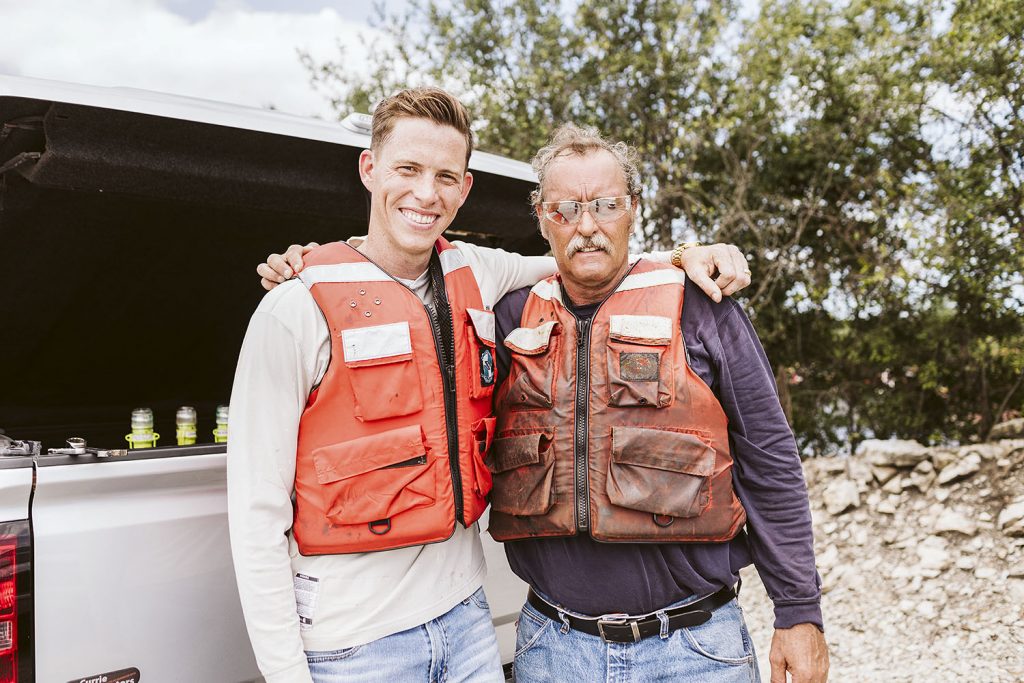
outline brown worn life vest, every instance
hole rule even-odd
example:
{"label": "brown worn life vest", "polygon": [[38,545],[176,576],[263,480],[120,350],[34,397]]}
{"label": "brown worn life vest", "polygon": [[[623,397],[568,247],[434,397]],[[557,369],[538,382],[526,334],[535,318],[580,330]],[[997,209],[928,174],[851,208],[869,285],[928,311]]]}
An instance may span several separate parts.
{"label": "brown worn life vest", "polygon": [[689,368],[680,328],[685,275],[671,267],[640,260],[588,321],[579,322],[565,306],[557,277],[534,286],[522,312],[521,325],[504,339],[512,354],[511,373],[496,395],[497,434],[486,462],[494,475],[489,532],[499,541],[589,533],[595,540],[619,542],[709,542],[730,540],[745,523],[745,512],[734,493],[726,414],[708,386]]}
{"label": "brown worn life vest", "polygon": [[[311,393],[300,421],[296,455],[294,536],[302,555],[376,551],[443,541],[453,534],[456,522],[469,527],[483,512],[492,479],[482,460],[494,430],[491,402],[494,386],[494,316],[482,304],[479,287],[461,252],[442,239],[435,247],[452,316],[434,321],[418,296],[345,243],[330,243],[309,253],[301,276],[327,321],[331,339],[331,361],[320,385]],[[455,359],[446,364],[441,361],[441,325],[451,324]],[[440,293],[434,285],[435,308]]]}

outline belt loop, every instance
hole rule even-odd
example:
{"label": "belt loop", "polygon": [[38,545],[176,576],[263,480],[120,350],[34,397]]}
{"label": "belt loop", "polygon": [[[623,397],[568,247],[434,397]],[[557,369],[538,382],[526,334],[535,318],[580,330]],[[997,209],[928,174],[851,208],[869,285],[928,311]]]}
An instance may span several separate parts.
{"label": "belt loop", "polygon": [[566,614],[559,610],[558,614],[562,624],[560,628],[560,633],[564,635],[570,631],[570,625],[569,620]]}
{"label": "belt loop", "polygon": [[669,635],[669,619],[665,611],[658,611],[656,615],[660,623],[660,630],[659,635],[662,640],[667,639]]}

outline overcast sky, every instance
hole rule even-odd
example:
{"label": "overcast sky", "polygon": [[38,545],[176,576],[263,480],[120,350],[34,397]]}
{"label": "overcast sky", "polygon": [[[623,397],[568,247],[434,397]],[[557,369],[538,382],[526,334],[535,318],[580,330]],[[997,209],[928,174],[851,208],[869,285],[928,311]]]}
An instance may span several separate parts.
{"label": "overcast sky", "polygon": [[[336,57],[338,40],[347,47],[347,59],[354,68],[361,68],[364,53],[358,35],[369,32],[370,1],[319,0],[0,0],[0,74],[26,76],[101,85],[134,87],[256,106],[272,106],[294,114],[331,116],[325,99],[313,90],[295,52],[303,48],[319,60]],[[400,7],[404,0],[388,0],[389,7]]]}

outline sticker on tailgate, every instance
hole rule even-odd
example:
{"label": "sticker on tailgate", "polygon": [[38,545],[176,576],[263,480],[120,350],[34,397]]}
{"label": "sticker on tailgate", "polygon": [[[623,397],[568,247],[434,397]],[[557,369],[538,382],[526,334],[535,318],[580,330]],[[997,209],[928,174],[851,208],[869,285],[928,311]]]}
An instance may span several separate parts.
{"label": "sticker on tailgate", "polygon": [[129,668],[115,671],[72,679],[69,683],[139,683],[140,679],[140,671],[136,668]]}

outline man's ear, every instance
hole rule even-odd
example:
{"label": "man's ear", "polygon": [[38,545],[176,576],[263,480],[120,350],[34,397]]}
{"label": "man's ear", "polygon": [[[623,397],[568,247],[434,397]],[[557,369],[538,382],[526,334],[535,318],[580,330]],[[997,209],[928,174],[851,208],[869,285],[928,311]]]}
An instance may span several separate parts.
{"label": "man's ear", "polygon": [[473,175],[469,171],[465,171],[462,190],[459,206],[461,208],[468,196],[473,184]]}
{"label": "man's ear", "polygon": [[538,223],[540,233],[545,240],[549,240],[545,227],[545,222],[543,216],[543,212],[542,208],[539,204],[534,207],[535,213]]}
{"label": "man's ear", "polygon": [[364,186],[368,191],[373,192],[373,173],[375,166],[374,154],[372,150],[364,149],[360,154],[358,165],[360,178]]}

